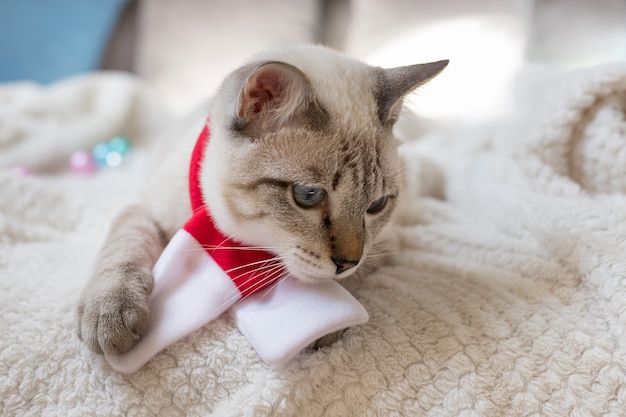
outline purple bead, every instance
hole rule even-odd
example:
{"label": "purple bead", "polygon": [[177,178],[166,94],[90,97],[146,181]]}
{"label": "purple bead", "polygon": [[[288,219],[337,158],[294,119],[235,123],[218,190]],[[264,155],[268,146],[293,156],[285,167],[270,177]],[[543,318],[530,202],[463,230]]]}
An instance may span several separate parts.
{"label": "purple bead", "polygon": [[96,171],[98,167],[94,161],[90,153],[86,151],[82,150],[73,153],[70,158],[69,165],[71,171],[75,173],[82,174],[87,174],[92,173]]}

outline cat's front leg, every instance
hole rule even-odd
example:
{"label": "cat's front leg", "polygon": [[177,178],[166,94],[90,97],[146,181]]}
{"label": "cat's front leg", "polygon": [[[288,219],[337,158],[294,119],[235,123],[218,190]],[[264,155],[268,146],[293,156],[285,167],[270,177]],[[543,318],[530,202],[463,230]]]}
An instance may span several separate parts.
{"label": "cat's front leg", "polygon": [[95,271],[82,293],[78,308],[78,336],[92,350],[98,353],[117,354],[130,350],[146,331],[149,319],[149,298],[153,285],[152,268],[166,244],[165,234],[158,225],[142,207],[132,206],[124,210],[116,219],[97,260]]}

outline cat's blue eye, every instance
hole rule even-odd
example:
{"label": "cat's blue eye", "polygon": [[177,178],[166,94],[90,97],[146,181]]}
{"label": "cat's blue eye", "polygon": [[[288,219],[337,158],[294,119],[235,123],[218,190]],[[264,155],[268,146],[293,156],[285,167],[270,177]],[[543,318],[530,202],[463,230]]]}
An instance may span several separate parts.
{"label": "cat's blue eye", "polygon": [[376,214],[381,212],[386,206],[388,201],[388,197],[387,196],[383,196],[374,202],[368,207],[367,212],[367,213],[372,214]]}
{"label": "cat's blue eye", "polygon": [[322,203],[326,195],[326,191],[322,188],[316,187],[300,184],[293,184],[293,198],[297,205],[303,208],[312,208]]}

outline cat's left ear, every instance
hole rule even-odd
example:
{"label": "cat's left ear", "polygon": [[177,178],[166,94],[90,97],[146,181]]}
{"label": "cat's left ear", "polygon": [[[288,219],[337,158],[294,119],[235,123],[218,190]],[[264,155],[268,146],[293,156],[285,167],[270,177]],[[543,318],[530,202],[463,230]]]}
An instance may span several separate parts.
{"label": "cat's left ear", "polygon": [[380,68],[375,68],[376,85],[375,96],[378,106],[379,119],[383,125],[391,127],[396,121],[402,107],[403,98],[414,89],[426,83],[440,73],[449,64],[448,59],[436,62],[399,67],[386,69]]}
{"label": "cat's left ear", "polygon": [[238,124],[241,130],[252,136],[259,136],[268,131],[274,131],[286,126],[298,126],[311,125],[314,115],[311,109],[316,106],[311,88],[307,79],[301,71],[291,65],[275,62],[262,65],[253,71],[248,77],[240,93],[237,106]]}

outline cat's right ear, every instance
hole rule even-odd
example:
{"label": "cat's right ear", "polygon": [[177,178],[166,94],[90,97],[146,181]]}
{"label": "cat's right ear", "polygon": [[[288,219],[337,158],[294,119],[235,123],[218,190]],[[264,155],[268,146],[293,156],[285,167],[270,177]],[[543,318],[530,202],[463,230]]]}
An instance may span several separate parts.
{"label": "cat's right ear", "polygon": [[259,137],[264,133],[274,131],[286,126],[300,126],[308,124],[309,109],[313,103],[312,92],[308,81],[302,72],[290,65],[282,63],[268,63],[259,67],[250,74],[241,90],[237,105],[238,129],[252,137]]}

